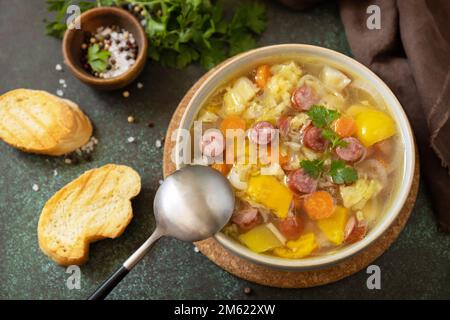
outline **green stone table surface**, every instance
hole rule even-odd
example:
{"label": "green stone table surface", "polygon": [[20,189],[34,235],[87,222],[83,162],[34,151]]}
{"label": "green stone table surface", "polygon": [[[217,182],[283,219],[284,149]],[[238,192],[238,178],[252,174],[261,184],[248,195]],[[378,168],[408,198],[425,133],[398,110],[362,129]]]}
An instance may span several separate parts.
{"label": "green stone table surface", "polygon": [[[43,19],[47,16],[44,1],[0,1],[0,93],[17,88],[43,89],[53,93],[60,87],[58,79],[66,79],[67,85],[63,96],[78,102],[95,124],[95,136],[100,140],[91,161],[69,166],[62,159],[26,154],[0,143],[0,299],[83,299],[148,237],[153,229],[152,200],[162,174],[162,148],[155,147],[155,141],[164,137],[168,123],[179,101],[187,90],[206,71],[197,65],[181,70],[167,69],[149,62],[139,79],[145,86],[139,91],[134,83],[129,89],[131,96],[126,100],[119,92],[98,92],[79,82],[68,71],[56,72],[55,65],[62,62],[61,41],[44,35]],[[381,290],[368,290],[366,286],[367,273],[363,271],[336,283],[311,289],[279,289],[260,286],[239,279],[222,270],[194,249],[194,245],[171,239],[162,239],[153,249],[110,295],[112,299],[246,299],[243,289],[250,286],[253,290],[252,298],[262,299],[387,298],[450,298],[450,237],[438,230],[435,217],[422,184],[414,210],[406,227],[392,247],[374,263],[381,267]],[[47,199],[63,186],[86,170],[108,163],[121,163],[135,168],[142,176],[142,192],[134,201],[134,218],[124,234],[118,239],[101,241],[92,245],[88,263],[82,267],[81,290],[67,290],[65,268],[55,265],[38,248],[36,230],[40,212]],[[307,43],[323,46],[351,55],[336,4],[327,3],[302,13],[291,12],[273,1],[266,1],[268,9],[268,28],[259,42],[260,46],[281,43]],[[137,124],[126,123],[129,114],[137,118]],[[136,143],[126,143],[129,136],[136,137]],[[33,183],[40,186],[38,193],[32,190]],[[228,7],[237,1],[226,1]],[[148,123],[155,123],[153,128],[148,127]],[[58,172],[57,176],[52,175],[55,168]]]}

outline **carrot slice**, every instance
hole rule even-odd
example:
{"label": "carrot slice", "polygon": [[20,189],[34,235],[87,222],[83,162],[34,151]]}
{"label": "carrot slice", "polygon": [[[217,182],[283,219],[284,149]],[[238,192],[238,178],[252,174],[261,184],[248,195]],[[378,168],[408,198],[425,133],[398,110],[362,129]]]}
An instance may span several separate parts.
{"label": "carrot slice", "polygon": [[270,67],[267,65],[260,65],[256,70],[255,81],[258,87],[262,89],[265,87],[271,75],[270,71]]}
{"label": "carrot slice", "polygon": [[212,168],[220,172],[222,175],[227,176],[231,168],[231,166],[227,164],[215,163],[211,165]]}
{"label": "carrot slice", "polygon": [[332,196],[328,192],[324,191],[317,191],[312,193],[305,199],[304,204],[304,208],[306,212],[311,219],[316,220],[328,218],[333,214],[334,210],[334,201]]}
{"label": "carrot slice", "polygon": [[282,155],[280,152],[279,157],[279,163],[281,167],[282,167],[286,166],[289,162],[290,158],[289,155]]}
{"label": "carrot slice", "polygon": [[220,125],[220,129],[224,135],[226,134],[226,130],[230,129],[233,130],[241,129],[245,131],[246,128],[246,124],[245,120],[238,116],[230,116],[223,119],[223,120]]}
{"label": "carrot slice", "polygon": [[[290,160],[290,158],[288,154],[284,155],[281,152],[281,150],[278,150],[278,162],[281,167],[282,167],[288,164]],[[272,149],[270,145],[267,148],[267,153],[265,154],[259,153],[260,156],[267,157],[267,160],[271,160],[272,154]],[[258,152],[261,152],[261,150],[258,150]]]}
{"label": "carrot slice", "polygon": [[338,119],[337,119],[334,124],[334,129],[337,134],[341,137],[348,137],[353,136],[356,132],[357,128],[356,126],[356,122],[350,117],[342,117]]}

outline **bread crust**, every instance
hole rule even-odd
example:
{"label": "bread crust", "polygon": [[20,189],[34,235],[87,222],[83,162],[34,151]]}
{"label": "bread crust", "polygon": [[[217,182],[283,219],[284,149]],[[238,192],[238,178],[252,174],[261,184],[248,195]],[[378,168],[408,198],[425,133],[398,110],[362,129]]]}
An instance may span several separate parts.
{"label": "bread crust", "polygon": [[92,135],[93,129],[92,125],[89,119],[80,109],[76,104],[68,100],[59,98],[44,91],[24,89],[17,89],[8,92],[0,96],[0,138],[12,146],[26,152],[58,156],[72,152],[87,143]]}
{"label": "bread crust", "polygon": [[71,265],[81,265],[87,261],[89,252],[89,244],[102,239],[119,237],[125,230],[132,218],[133,214],[130,200],[139,194],[141,187],[141,182],[139,174],[131,168],[123,165],[108,164],[100,168],[89,170],[54,194],[46,203],[41,213],[37,229],[39,245],[42,251],[58,264],[66,266]]}

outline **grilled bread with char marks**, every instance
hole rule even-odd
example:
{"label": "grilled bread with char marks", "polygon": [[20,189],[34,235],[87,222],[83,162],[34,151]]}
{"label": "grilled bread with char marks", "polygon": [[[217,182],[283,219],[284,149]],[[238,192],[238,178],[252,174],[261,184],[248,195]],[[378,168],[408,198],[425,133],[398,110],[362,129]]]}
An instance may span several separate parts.
{"label": "grilled bread with char marks", "polygon": [[116,238],[122,234],[132,218],[132,208],[130,200],[139,194],[141,187],[140,175],[128,166],[109,164],[97,169],[89,170],[57,192],[44,206],[38,224],[38,234],[39,246],[44,253],[60,265],[80,265],[88,260],[89,243],[106,238]]}
{"label": "grilled bread with char marks", "polygon": [[59,156],[74,151],[87,143],[92,135],[93,128],[89,119],[79,108],[76,104],[68,100],[59,98],[44,91],[23,89],[15,89],[0,96],[0,138],[12,146],[27,152]]}

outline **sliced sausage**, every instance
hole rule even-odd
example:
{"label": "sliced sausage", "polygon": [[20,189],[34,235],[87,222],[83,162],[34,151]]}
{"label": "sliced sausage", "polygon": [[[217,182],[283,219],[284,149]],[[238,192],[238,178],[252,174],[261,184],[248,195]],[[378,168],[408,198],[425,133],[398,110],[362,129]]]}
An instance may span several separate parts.
{"label": "sliced sausage", "polygon": [[292,204],[292,209],[291,209],[295,214],[299,214],[302,212],[303,208],[304,196],[299,196],[301,195],[294,194]]}
{"label": "sliced sausage", "polygon": [[329,144],[329,141],[322,136],[322,130],[311,125],[305,129],[303,137],[303,142],[305,146],[315,151],[320,152],[324,152],[327,148]]}
{"label": "sliced sausage", "polygon": [[319,100],[315,92],[311,87],[307,85],[303,85],[295,90],[291,96],[292,108],[298,111],[306,111],[310,109],[312,105],[316,104]]}
{"label": "sliced sausage", "polygon": [[355,216],[351,216],[348,220],[345,226],[344,233],[344,240],[346,240],[350,235],[355,227],[356,223],[356,219]]}
{"label": "sliced sausage", "polygon": [[248,135],[250,140],[254,143],[258,144],[263,145],[267,144],[271,142],[275,135],[275,129],[273,125],[269,122],[265,121],[261,121],[254,124],[254,125],[249,131]]}
{"label": "sliced sausage", "polygon": [[251,207],[246,207],[246,208],[235,211],[232,216],[231,221],[239,226],[240,229],[244,231],[249,230],[262,222],[261,217],[258,211],[258,209]]}
{"label": "sliced sausage", "polygon": [[277,126],[279,130],[281,136],[287,138],[289,133],[291,117],[286,116],[282,116],[278,119],[277,124]]}
{"label": "sliced sausage", "polygon": [[361,144],[357,138],[353,137],[348,137],[343,139],[341,139],[347,143],[348,144],[344,147],[340,147],[342,146],[336,148],[336,153],[338,157],[345,161],[352,162],[354,162],[360,159],[364,155],[366,151],[365,147]]}
{"label": "sliced sausage", "polygon": [[291,190],[297,193],[299,192],[301,193],[308,194],[316,191],[318,184],[318,180],[313,178],[302,169],[298,169],[289,173],[287,183]]}
{"label": "sliced sausage", "polygon": [[304,227],[304,223],[300,216],[294,215],[293,216],[289,216],[284,219],[280,220],[278,224],[278,229],[287,240],[297,240],[303,231]]}
{"label": "sliced sausage", "polygon": [[210,157],[214,157],[218,156],[223,153],[225,145],[224,143],[224,139],[222,134],[219,130],[215,129],[208,129],[203,135],[201,139],[201,145],[202,151],[204,155]]}
{"label": "sliced sausage", "polygon": [[367,224],[365,220],[357,222],[355,218],[351,217],[347,223],[345,230],[345,237],[344,239],[345,243],[350,244],[354,243],[363,239],[367,232]]}

